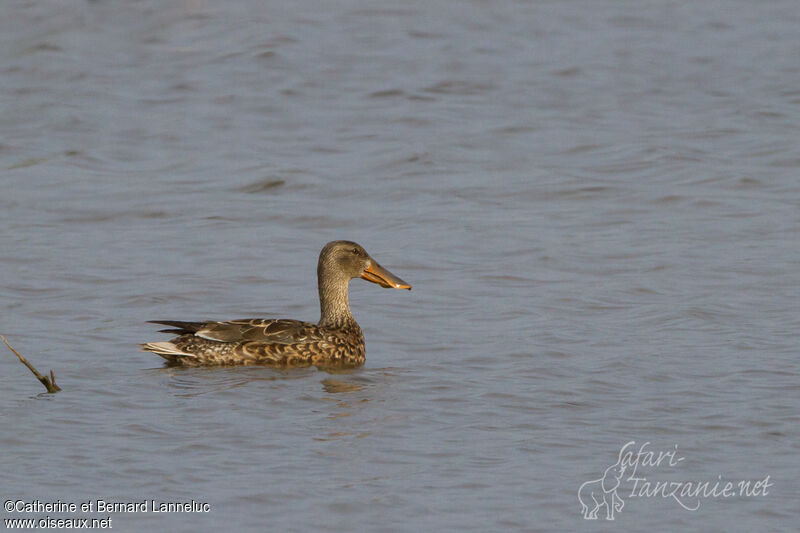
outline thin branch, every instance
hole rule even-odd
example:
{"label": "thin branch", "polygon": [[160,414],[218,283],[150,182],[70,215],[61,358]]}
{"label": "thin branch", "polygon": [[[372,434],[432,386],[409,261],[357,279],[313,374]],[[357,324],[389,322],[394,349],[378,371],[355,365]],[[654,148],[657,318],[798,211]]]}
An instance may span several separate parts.
{"label": "thin branch", "polygon": [[9,344],[3,335],[0,335],[0,338],[6,345],[19,359],[37,378],[45,387],[49,393],[54,393],[62,390],[55,382],[54,372],[51,368],[49,377],[41,375],[36,368],[32,365],[18,352]]}

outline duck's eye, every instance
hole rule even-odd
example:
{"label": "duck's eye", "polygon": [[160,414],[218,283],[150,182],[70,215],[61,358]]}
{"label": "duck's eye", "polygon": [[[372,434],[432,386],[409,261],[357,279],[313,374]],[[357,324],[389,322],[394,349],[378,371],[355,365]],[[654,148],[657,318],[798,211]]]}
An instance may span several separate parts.
{"label": "duck's eye", "polygon": [[353,248],[355,249],[352,249],[352,253],[356,254],[357,255],[361,254],[360,253],[358,249],[357,248]]}

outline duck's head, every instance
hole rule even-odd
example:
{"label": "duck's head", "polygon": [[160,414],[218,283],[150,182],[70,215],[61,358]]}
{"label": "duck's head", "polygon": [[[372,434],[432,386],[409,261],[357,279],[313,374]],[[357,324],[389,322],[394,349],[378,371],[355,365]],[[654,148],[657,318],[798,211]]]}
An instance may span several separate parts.
{"label": "duck's head", "polygon": [[323,248],[320,254],[318,266],[318,275],[320,279],[329,278],[349,280],[355,278],[360,277],[366,280],[380,285],[385,288],[406,289],[410,290],[411,286],[379,265],[365,250],[361,245],[351,241],[331,241]]}

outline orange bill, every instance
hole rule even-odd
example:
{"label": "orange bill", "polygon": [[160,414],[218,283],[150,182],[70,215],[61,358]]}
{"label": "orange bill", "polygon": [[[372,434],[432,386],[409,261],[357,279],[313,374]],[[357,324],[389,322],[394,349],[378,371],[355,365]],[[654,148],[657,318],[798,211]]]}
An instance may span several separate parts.
{"label": "orange bill", "polygon": [[382,267],[372,259],[369,266],[364,271],[361,276],[365,280],[378,284],[385,288],[406,289],[410,290],[412,286]]}

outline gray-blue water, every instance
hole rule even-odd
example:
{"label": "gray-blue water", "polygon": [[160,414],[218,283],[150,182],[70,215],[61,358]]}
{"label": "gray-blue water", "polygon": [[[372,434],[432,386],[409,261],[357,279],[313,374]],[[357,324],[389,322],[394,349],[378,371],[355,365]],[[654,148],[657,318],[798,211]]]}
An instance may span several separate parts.
{"label": "gray-blue water", "polygon": [[[796,530],[800,469],[800,238],[800,11],[795,1],[469,2],[45,1],[7,0],[0,3],[0,332],[42,372],[53,368],[62,392],[50,396],[12,353],[0,345],[0,498],[5,502],[206,502],[208,513],[3,512],[2,518],[111,518],[116,531],[345,531]],[[262,368],[166,369],[136,343],[167,339],[146,319],[319,318],[315,271],[319,248],[332,239],[355,239],[386,267],[415,286],[409,294],[353,280],[350,303],[367,339],[367,365],[347,374]],[[639,466],[637,476],[674,483],[769,480],[768,494],[706,497],[690,512],[669,496],[635,497],[631,467],[614,493],[625,502],[612,521],[584,521],[578,496],[581,484],[601,477],[628,441],[684,457],[677,465]]]}

